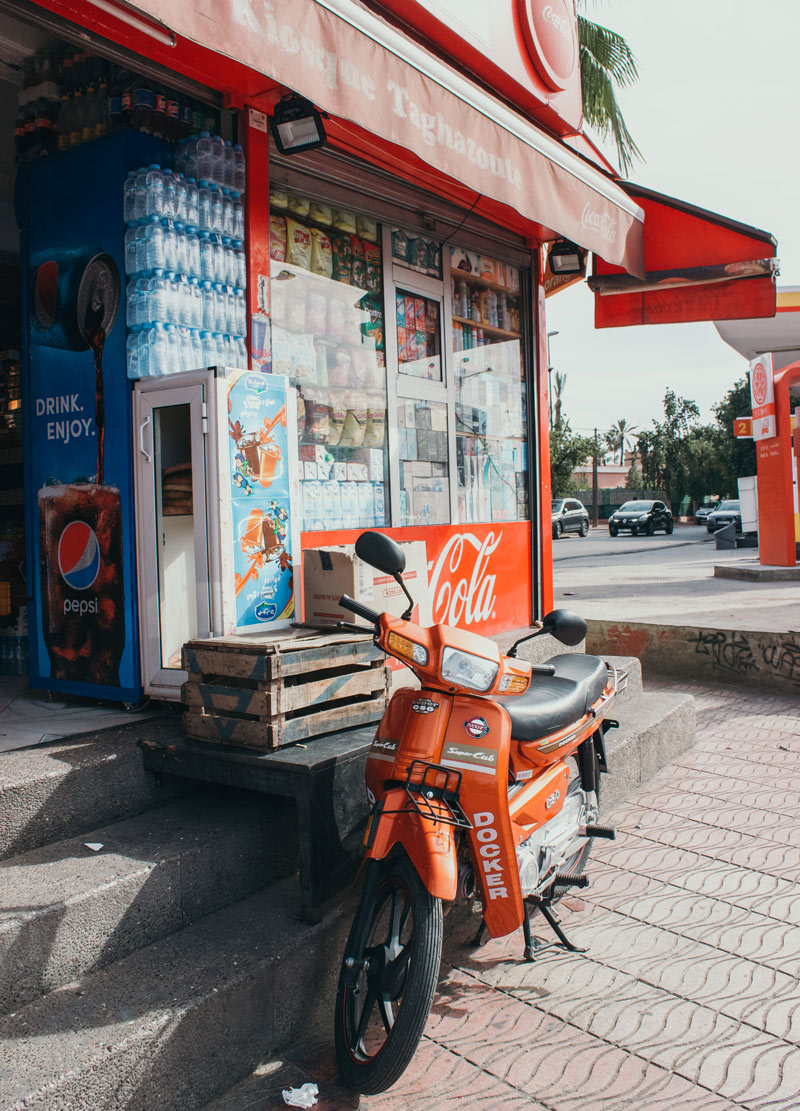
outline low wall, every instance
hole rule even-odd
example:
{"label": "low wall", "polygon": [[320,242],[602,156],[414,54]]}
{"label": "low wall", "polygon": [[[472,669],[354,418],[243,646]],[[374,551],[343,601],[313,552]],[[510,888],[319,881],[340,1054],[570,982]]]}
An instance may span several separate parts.
{"label": "low wall", "polygon": [[599,620],[589,620],[585,651],[592,653],[636,656],[640,659],[645,675],[659,673],[696,679],[746,683],[760,688],[800,694],[800,632],[770,632]]}

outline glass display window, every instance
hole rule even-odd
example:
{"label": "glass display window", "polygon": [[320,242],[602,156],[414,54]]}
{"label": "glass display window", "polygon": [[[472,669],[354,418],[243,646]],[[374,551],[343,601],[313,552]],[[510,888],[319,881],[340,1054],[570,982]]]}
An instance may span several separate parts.
{"label": "glass display window", "polygon": [[400,461],[400,522],[402,526],[412,525],[445,524],[450,522],[450,488],[448,450],[447,407],[445,403],[406,398],[398,400],[397,414],[398,453]]}
{"label": "glass display window", "polygon": [[391,228],[391,250],[392,260],[413,271],[439,279],[442,279],[442,253],[440,244],[434,240],[396,228]]}
{"label": "glass display window", "polygon": [[432,381],[443,381],[441,330],[441,308],[440,301],[397,287],[395,297],[398,364],[399,372]]}
{"label": "glass display window", "polygon": [[456,439],[457,492],[459,520],[464,522],[528,520],[527,397],[523,360],[519,269],[460,247],[450,247],[450,264]]}
{"label": "glass display window", "polygon": [[388,460],[386,430],[387,403],[381,229],[375,220],[278,189],[270,190],[272,371],[286,375],[297,389],[300,481],[304,531],[375,527],[388,524]]}

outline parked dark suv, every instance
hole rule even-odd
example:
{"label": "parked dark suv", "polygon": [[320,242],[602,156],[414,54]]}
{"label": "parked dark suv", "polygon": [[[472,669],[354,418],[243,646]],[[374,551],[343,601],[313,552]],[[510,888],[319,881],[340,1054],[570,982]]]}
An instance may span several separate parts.
{"label": "parked dark suv", "polygon": [[625,503],[609,517],[609,532],[612,537],[617,535],[619,531],[630,530],[633,536],[641,532],[651,536],[657,530],[663,530],[668,534],[673,533],[673,517],[671,512],[662,501],[638,500]]}
{"label": "parked dark suv", "polygon": [[729,524],[734,523],[737,532],[742,532],[741,502],[737,499],[728,499],[720,502],[718,506],[706,519],[707,532],[712,533]]}
{"label": "parked dark suv", "polygon": [[566,498],[552,500],[552,534],[554,539],[558,539],[566,532],[577,532],[584,538],[589,532],[589,515],[583,504],[575,499]]}

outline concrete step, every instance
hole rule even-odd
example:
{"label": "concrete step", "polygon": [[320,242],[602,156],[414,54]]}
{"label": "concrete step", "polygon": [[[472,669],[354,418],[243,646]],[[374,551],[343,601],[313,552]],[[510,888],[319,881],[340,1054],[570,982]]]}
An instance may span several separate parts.
{"label": "concrete step", "polygon": [[165,777],[161,785],[144,769],[136,740],[152,736],[181,736],[179,717],[171,714],[47,745],[5,753],[0,761],[0,859],[49,843],[78,835],[82,832],[165,803],[171,799],[196,789],[196,784],[173,777]]}
{"label": "concrete step", "polygon": [[[25,853],[0,865],[0,1012],[15,1010],[32,999],[109,964],[296,870],[295,811],[291,801],[223,788],[206,788],[198,793],[133,818]],[[95,853],[84,842],[103,844]]]}
{"label": "concrete step", "polygon": [[208,917],[77,982],[37,1000],[0,1021],[0,1108],[4,1111],[144,1111],[196,1111],[302,1035],[329,1033],[340,957],[353,910],[331,912],[313,927],[298,919],[295,881],[287,880]]}
{"label": "concrete step", "polygon": [[695,704],[691,695],[663,692],[649,693],[645,691],[638,698],[619,706],[619,730],[610,730],[606,735],[606,747],[610,774],[602,776],[602,812],[608,813],[631,796],[659,770],[695,744]]}

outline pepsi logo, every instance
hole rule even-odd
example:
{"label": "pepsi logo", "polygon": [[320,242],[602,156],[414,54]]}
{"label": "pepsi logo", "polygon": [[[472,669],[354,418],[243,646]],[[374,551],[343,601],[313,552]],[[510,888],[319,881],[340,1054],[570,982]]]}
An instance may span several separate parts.
{"label": "pepsi logo", "polygon": [[64,528],[58,543],[58,564],[61,575],[69,586],[77,590],[85,590],[92,586],[98,574],[100,566],[100,548],[95,532],[88,524],[82,521],[73,521]]}

